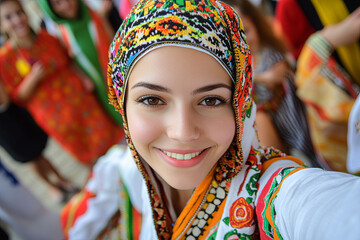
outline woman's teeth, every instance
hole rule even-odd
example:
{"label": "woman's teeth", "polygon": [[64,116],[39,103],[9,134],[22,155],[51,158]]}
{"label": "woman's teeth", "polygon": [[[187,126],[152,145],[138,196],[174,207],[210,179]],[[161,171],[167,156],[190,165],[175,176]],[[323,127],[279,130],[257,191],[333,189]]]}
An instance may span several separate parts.
{"label": "woman's teeth", "polygon": [[168,156],[175,159],[180,160],[188,160],[193,158],[199,155],[200,155],[201,152],[197,152],[186,154],[181,154],[175,153],[164,151],[162,149],[162,152],[166,154]]}

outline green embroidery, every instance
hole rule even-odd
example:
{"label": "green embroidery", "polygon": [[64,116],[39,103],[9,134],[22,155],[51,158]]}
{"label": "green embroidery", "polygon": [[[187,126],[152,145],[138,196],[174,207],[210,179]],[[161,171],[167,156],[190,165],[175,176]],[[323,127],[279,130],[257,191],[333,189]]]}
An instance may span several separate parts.
{"label": "green embroidery", "polygon": [[254,195],[257,191],[257,183],[260,176],[260,173],[257,173],[251,176],[249,181],[246,185],[246,189],[250,196]]}
{"label": "green embroidery", "polygon": [[227,239],[235,235],[236,236],[240,239],[245,240],[250,240],[252,239],[252,235],[248,235],[243,233],[244,234],[238,233],[237,232],[235,228],[234,230],[230,231],[229,232],[225,234],[224,239]]}
{"label": "green embroidery", "polygon": [[223,221],[228,227],[229,225],[229,217],[227,217],[223,219]]}
{"label": "green embroidery", "polygon": [[183,0],[176,0],[176,4],[178,4],[180,6],[185,6],[185,1]]}
{"label": "green embroidery", "polygon": [[249,118],[251,117],[251,114],[253,105],[251,103],[250,107],[246,110],[246,117]]}
{"label": "green embroidery", "polygon": [[[265,207],[262,213],[263,221],[264,219],[263,225],[263,229],[266,234],[272,238],[273,238],[274,232],[275,231],[278,233],[279,239],[283,239],[280,234],[278,228],[275,224],[275,228],[274,230],[270,224],[270,220],[275,223],[276,213],[274,203],[276,196],[270,201],[271,198],[278,189],[280,185],[281,182],[293,171],[303,166],[300,166],[298,167],[285,168],[280,171],[277,176],[275,176],[272,183],[268,193],[264,199]],[[267,219],[265,213],[268,210],[270,210],[271,219]]]}
{"label": "green embroidery", "polygon": [[208,240],[215,240],[216,239],[217,231],[213,232],[207,239]]}

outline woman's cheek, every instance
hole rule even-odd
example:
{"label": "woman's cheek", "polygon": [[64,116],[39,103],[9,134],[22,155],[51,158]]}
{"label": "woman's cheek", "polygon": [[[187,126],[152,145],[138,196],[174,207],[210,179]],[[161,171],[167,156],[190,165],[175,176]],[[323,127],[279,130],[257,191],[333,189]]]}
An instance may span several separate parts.
{"label": "woman's cheek", "polygon": [[[211,132],[211,138],[216,140],[221,143],[225,143],[229,145],[232,141],[234,137],[235,133],[235,120],[231,117],[223,117],[225,118],[218,119],[214,122],[212,126],[208,126],[209,131],[207,132]],[[225,146],[226,150],[229,146]]]}
{"label": "woman's cheek", "polygon": [[233,111],[231,107],[227,107],[218,113],[217,114],[216,116],[212,116],[211,118],[204,118],[202,121],[201,125],[203,129],[203,132],[206,132],[208,137],[217,141],[218,142],[227,143],[231,143],[235,134],[235,117]]}
{"label": "woman's cheek", "polygon": [[161,131],[162,127],[161,123],[161,119],[154,114],[148,114],[146,111],[135,112],[128,111],[128,116],[127,116],[129,128],[129,130],[131,137],[134,142],[134,143],[138,143],[149,144],[157,139],[157,137],[161,135]]}

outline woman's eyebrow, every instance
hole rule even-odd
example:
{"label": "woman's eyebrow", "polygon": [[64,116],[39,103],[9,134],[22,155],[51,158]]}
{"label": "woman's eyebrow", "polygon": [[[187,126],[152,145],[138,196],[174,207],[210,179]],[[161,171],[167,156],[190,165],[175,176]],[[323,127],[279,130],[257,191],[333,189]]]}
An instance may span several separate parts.
{"label": "woman's eyebrow", "polygon": [[225,88],[231,91],[232,91],[232,87],[225,84],[212,84],[214,85],[210,85],[202,87],[198,89],[194,90],[192,94],[194,95],[196,94],[205,92],[213,90],[219,88]]}
{"label": "woman's eyebrow", "polygon": [[136,87],[142,87],[157,91],[166,92],[170,93],[171,91],[168,89],[159,85],[150,83],[142,82],[140,82],[136,84],[130,89],[138,88]]}
{"label": "woman's eyebrow", "polygon": [[[168,89],[162,86],[155,84],[143,82],[138,82],[130,89],[133,89],[139,87],[147,88],[147,89],[164,92],[171,93],[171,90]],[[192,95],[209,91],[219,88],[225,88],[229,90],[230,91],[232,91],[232,87],[225,84],[213,84],[211,85],[205,86],[195,90],[192,93]]]}

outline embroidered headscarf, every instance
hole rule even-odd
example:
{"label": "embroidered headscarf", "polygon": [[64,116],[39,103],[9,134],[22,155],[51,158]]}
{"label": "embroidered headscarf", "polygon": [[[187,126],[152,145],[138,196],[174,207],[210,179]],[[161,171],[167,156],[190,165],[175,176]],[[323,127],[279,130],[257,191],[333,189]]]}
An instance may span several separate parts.
{"label": "embroidered headscarf", "polygon": [[151,50],[165,46],[174,46],[192,48],[206,53],[212,56],[221,64],[231,77],[234,84],[232,105],[235,113],[236,131],[234,139],[228,150],[218,162],[213,179],[219,183],[228,181],[241,171],[243,163],[247,160],[252,147],[258,148],[258,142],[254,126],[256,108],[251,95],[252,78],[251,57],[245,38],[243,27],[239,18],[229,6],[215,0],[141,0],[134,7],[118,31],[110,48],[109,55],[108,75],[109,95],[110,101],[122,115],[124,120],[124,127],[128,142],[136,163],[146,182],[151,196],[151,204],[153,209],[154,221],[159,237],[166,239],[171,235],[171,227],[167,221],[163,219],[159,212],[164,212],[164,207],[150,180],[148,169],[141,160],[130,138],[125,111],[125,95],[128,78],[132,68],[139,59]]}

